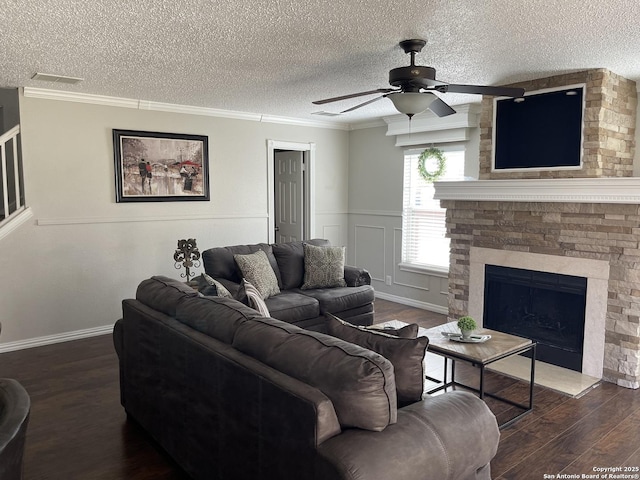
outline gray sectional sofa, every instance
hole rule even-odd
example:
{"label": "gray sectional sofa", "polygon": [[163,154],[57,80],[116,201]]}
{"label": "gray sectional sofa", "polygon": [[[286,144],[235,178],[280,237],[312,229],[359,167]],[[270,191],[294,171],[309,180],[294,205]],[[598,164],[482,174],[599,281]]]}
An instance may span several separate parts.
{"label": "gray sectional sofa", "polygon": [[318,331],[325,331],[324,314],[330,313],[357,325],[371,325],[374,313],[374,289],[370,286],[371,277],[365,269],[344,265],[344,279],[347,286],[327,288],[301,289],[305,273],[304,243],[316,246],[329,246],[329,241],[322,239],[276,244],[239,245],[213,248],[203,251],[202,255],[205,271],[208,275],[225,286],[233,296],[239,297],[242,274],[234,258],[235,254],[248,255],[260,250],[265,252],[277,279],[280,293],[264,300],[272,317],[294,324],[303,328]]}
{"label": "gray sectional sofa", "polygon": [[292,324],[261,316],[254,310],[231,298],[204,297],[181,282],[164,277],[154,277],[139,284],[135,299],[123,300],[123,318],[114,325],[114,342],[120,365],[121,402],[129,417],[140,425],[193,479],[246,480],[426,480],[490,480],[490,461],[496,453],[499,437],[496,420],[484,402],[470,393],[458,391],[427,398],[398,408],[395,378],[399,373],[387,358],[373,351],[322,333],[302,329]]}

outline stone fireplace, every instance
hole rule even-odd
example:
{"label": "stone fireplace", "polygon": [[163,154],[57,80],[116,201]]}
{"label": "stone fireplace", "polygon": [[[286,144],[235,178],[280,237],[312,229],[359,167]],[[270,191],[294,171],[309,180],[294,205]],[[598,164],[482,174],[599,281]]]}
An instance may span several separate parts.
{"label": "stone fireplace", "polygon": [[468,313],[482,322],[484,305],[484,274],[486,264],[584,277],[587,281],[582,368],[582,373],[630,388],[640,388],[640,178],[632,177],[637,96],[634,83],[605,70],[599,69],[519,84],[530,90],[580,83],[586,83],[586,98],[582,169],[571,171],[496,172],[491,170],[492,100],[484,100],[481,119],[480,180],[436,183],[436,196],[447,211],[447,229],[451,242],[449,282],[449,314],[452,319]]}
{"label": "stone fireplace", "polygon": [[482,324],[487,328],[532,339],[537,342],[536,358],[541,361],[568,369],[583,373],[583,361],[586,308],[587,277],[540,270],[536,265],[533,269],[516,268],[512,266],[500,266],[489,263],[484,263],[485,270]]}
{"label": "stone fireplace", "polygon": [[[449,275],[449,314],[453,319],[467,313],[482,320],[484,287],[484,265],[489,264],[587,277],[587,300],[585,326],[583,373],[631,388],[639,388],[640,382],[640,178],[588,179],[589,202],[580,194],[574,195],[574,201],[560,201],[550,193],[545,197],[535,192],[541,181],[533,180],[508,181],[511,187],[499,181],[442,182],[437,188],[438,197],[478,198],[440,201],[447,210],[447,226],[451,242],[451,263]],[[601,182],[603,188],[616,190],[617,194],[594,195],[593,182]],[[547,181],[563,185],[584,183],[583,179]],[[631,197],[638,203],[600,203],[626,200]],[[484,200],[479,192],[483,187],[490,200]],[[558,186],[562,197],[567,197],[566,189]],[[512,189],[518,192],[509,195],[504,191]]]}
{"label": "stone fireplace", "polygon": [[472,247],[470,251],[469,285],[469,313],[483,323],[485,281],[484,274],[486,265],[505,266],[533,271],[564,274],[587,278],[587,286],[584,322],[583,358],[581,372],[592,377],[601,378],[604,364],[606,318],[608,297],[609,263],[602,260],[574,257],[558,257],[553,255],[507,250],[501,250]]}

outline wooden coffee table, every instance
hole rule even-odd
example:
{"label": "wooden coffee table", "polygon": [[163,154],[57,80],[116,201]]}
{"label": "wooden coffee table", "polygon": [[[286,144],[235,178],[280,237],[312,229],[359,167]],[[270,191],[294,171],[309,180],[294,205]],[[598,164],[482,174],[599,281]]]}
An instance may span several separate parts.
{"label": "wooden coffee table", "polygon": [[[432,381],[442,384],[426,393],[431,394],[451,387],[460,386],[478,393],[483,400],[486,395],[524,410],[521,413],[502,424],[500,428],[508,426],[533,410],[533,390],[535,370],[536,341],[484,328],[473,331],[478,335],[491,335],[491,339],[483,343],[462,343],[451,340],[441,333],[460,333],[455,321],[429,329],[420,329],[420,336],[429,336],[429,342],[428,351],[444,357],[444,376],[442,380],[426,377]],[[485,392],[485,368],[492,363],[501,359],[528,351],[531,351],[531,366],[528,404],[522,404],[492,393]],[[456,381],[455,374],[455,361],[464,361],[480,368],[480,379],[479,388],[474,388]],[[448,366],[451,362],[450,376],[448,376]]]}

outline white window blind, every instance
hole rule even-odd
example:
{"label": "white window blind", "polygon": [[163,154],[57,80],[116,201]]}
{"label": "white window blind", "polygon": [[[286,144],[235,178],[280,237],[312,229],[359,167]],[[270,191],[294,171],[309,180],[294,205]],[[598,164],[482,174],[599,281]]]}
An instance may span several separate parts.
{"label": "white window blind", "polygon": [[[446,211],[440,207],[439,200],[433,199],[435,191],[433,184],[425,181],[420,175],[418,169],[418,160],[422,150],[412,150],[405,152],[404,160],[403,211],[402,250],[402,263],[419,267],[430,268],[437,270],[448,270],[450,241],[446,236],[445,216]],[[455,180],[462,180],[464,176],[464,149],[443,150],[446,161],[446,171],[438,181]],[[438,163],[429,164],[429,159],[426,166],[428,171],[435,171]]]}

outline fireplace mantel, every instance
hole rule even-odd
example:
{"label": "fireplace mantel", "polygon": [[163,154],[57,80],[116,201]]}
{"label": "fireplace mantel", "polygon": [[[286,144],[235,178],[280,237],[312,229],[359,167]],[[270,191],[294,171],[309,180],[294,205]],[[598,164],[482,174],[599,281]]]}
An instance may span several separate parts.
{"label": "fireplace mantel", "polygon": [[621,177],[617,178],[589,178],[543,179],[491,180],[470,180],[435,183],[435,198],[442,200],[493,201],[528,202],[554,202],[599,203],[640,204],[640,177]]}

